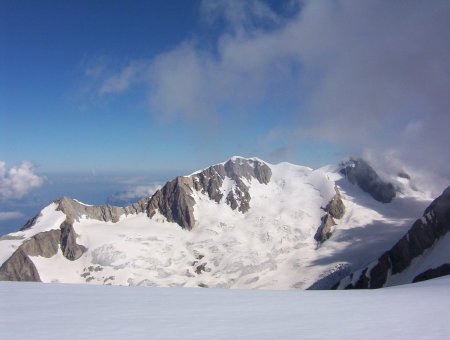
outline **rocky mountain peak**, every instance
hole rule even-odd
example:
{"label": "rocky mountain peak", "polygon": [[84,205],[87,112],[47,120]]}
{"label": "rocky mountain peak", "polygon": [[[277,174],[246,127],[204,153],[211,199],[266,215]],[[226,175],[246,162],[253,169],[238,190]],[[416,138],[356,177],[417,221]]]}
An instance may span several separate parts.
{"label": "rocky mountain peak", "polygon": [[252,178],[256,178],[260,183],[267,184],[270,180],[272,173],[269,166],[264,162],[256,158],[244,158],[235,156],[228,160],[224,165],[225,172],[227,176],[233,179],[240,178],[245,178],[250,182]]}
{"label": "rocky mountain peak", "polygon": [[358,185],[362,190],[368,193],[376,200],[383,203],[389,203],[396,197],[396,191],[394,185],[381,179],[377,172],[372,167],[368,162],[360,158],[351,158],[348,162],[342,163],[340,172],[350,183]]}
{"label": "rocky mountain peak", "polygon": [[[148,215],[152,218],[158,210],[168,221],[177,223],[183,228],[190,230],[194,227],[195,223],[194,210],[195,201],[192,195],[194,190],[208,196],[209,198],[217,203],[223,201],[233,209],[244,213],[249,210],[251,198],[249,192],[249,185],[254,179],[262,184],[267,184],[270,180],[272,173],[270,167],[260,159],[253,158],[234,157],[224,163],[214,165],[186,177],[179,177],[169,182],[155,193],[150,200]],[[228,192],[222,187],[226,178],[232,181],[233,185]]]}

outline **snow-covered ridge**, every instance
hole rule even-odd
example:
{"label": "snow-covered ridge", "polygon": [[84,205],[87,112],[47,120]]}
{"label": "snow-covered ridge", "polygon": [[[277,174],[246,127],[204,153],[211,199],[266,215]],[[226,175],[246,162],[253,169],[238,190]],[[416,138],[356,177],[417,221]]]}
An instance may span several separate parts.
{"label": "snow-covered ridge", "polygon": [[[413,200],[404,195],[398,195],[390,204],[382,204],[345,179],[338,166],[328,166],[317,170],[288,163],[270,164],[256,158],[235,157],[227,161],[214,165],[188,176],[180,176],[168,182],[151,196],[127,207],[89,206],[66,197],[55,202],[66,217],[64,222],[53,236],[50,251],[26,254],[19,259],[28,261],[24,275],[34,268],[42,282],[63,282],[132,285],[233,287],[281,289],[305,289],[334,272],[334,280],[339,280],[345,272],[357,269],[376,258],[398,240],[428,202]],[[314,238],[323,225],[324,237]],[[63,235],[70,235],[70,243],[63,239]],[[34,239],[34,244],[39,245],[42,239]]]}
{"label": "snow-covered ridge", "polygon": [[266,164],[270,166],[271,164],[257,157],[248,157],[248,158],[240,156],[233,156],[227,160],[223,162],[214,164],[205,168],[195,171],[192,173],[184,177],[191,177],[191,176],[199,174],[212,167],[220,166],[220,165],[224,166],[227,162],[240,163],[252,163],[250,164],[258,163],[262,163]]}
{"label": "snow-covered ridge", "polygon": [[450,274],[450,253],[448,249],[450,245],[450,186],[425,210],[422,218],[417,219],[410,229],[395,245],[366,267],[362,268],[343,279],[337,284],[337,288],[343,289],[360,288],[377,288],[410,282],[415,282],[425,277],[430,278]]}

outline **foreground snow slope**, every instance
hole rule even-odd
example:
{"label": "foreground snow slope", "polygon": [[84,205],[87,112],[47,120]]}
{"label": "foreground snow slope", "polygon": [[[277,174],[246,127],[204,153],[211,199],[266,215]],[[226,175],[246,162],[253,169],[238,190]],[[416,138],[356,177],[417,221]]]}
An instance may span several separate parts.
{"label": "foreground snow slope", "polygon": [[0,282],[0,328],[4,339],[25,339],[32,335],[33,339],[180,339],[218,339],[222,338],[261,339],[442,339],[450,337],[450,324],[448,320],[448,307],[450,303],[450,277],[445,277],[420,283],[376,290],[338,291],[264,291],[246,290],[126,287],[8,282]]}

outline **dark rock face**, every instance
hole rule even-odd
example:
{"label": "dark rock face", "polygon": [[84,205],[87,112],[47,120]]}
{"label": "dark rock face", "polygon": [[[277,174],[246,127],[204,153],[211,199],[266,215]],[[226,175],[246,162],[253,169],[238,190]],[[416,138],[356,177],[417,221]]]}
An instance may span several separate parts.
{"label": "dark rock face", "polygon": [[337,187],[335,187],[336,194],[333,198],[328,204],[325,209],[326,214],[321,218],[321,224],[318,229],[314,237],[317,242],[322,243],[332,236],[332,227],[336,225],[334,218],[339,219],[343,217],[345,213],[345,206],[341,198],[340,193]]}
{"label": "dark rock face", "polygon": [[390,183],[382,181],[378,174],[375,171],[367,162],[361,159],[352,159],[349,164],[342,168],[340,172],[353,184],[357,184],[362,190],[368,193],[376,200],[383,203],[389,203],[397,195],[394,186]]}
{"label": "dark rock face", "polygon": [[436,278],[441,276],[450,275],[450,263],[446,263],[436,268],[433,268],[426,271],[416,276],[413,280],[414,283]]}
{"label": "dark rock face", "polygon": [[[450,186],[443,193],[443,194],[433,201],[425,211],[423,217],[417,220],[406,234],[389,250],[384,253],[376,262],[370,271],[369,275],[365,276],[369,267],[364,270],[359,276],[357,282],[365,282],[361,285],[355,284],[349,284],[344,287],[340,286],[340,288],[352,289],[355,288],[382,288],[386,283],[389,272],[392,275],[400,273],[409,267],[413,259],[423,254],[424,251],[432,247],[436,241],[450,231]],[[427,271],[421,274],[421,278],[433,275],[437,273],[446,272],[447,266],[435,271]],[[355,273],[349,276],[350,281],[354,281]],[[341,283],[349,281],[348,279],[344,279]]]}
{"label": "dark rock face", "polygon": [[28,256],[40,256],[49,258],[55,255],[58,250],[61,232],[60,230],[52,230],[45,232],[39,233],[24,242],[0,268],[0,280],[17,281],[40,281],[39,275],[33,263]]}
{"label": "dark rock face", "polygon": [[221,164],[210,167],[198,174],[193,175],[194,189],[203,193],[207,193],[210,199],[218,203],[222,200],[223,195],[220,189],[226,176],[235,182],[235,188],[227,194],[226,202],[233,210],[237,209],[241,212],[245,213],[249,210],[251,197],[248,191],[249,188],[244,183],[243,179],[250,181],[255,177],[261,184],[267,184],[270,180],[272,174],[271,170],[265,163],[250,159],[237,158],[228,161],[223,165]]}
{"label": "dark rock face", "polygon": [[19,247],[12,255],[8,260],[4,262],[0,269],[0,281],[28,281],[41,282],[40,277],[38,272],[36,268],[25,252]]}
{"label": "dark rock face", "polygon": [[53,256],[57,253],[61,234],[60,230],[52,230],[45,232],[39,233],[35,235],[31,238],[23,243],[20,247],[26,255],[31,256],[40,256],[44,257],[49,258]]}
{"label": "dark rock face", "polygon": [[367,284],[360,288],[368,288],[370,284],[370,288],[379,288],[383,286],[386,282],[389,270],[392,265],[390,255],[391,254],[385,253],[379,258],[378,262],[375,266],[370,272],[371,276],[371,283],[367,279]]}
{"label": "dark rock face", "polygon": [[233,210],[237,208],[240,212],[244,213],[248,211],[250,207],[250,203],[251,197],[248,191],[248,187],[244,184],[242,180],[238,178],[235,179],[236,186],[233,191],[229,192],[226,199],[226,202]]}
{"label": "dark rock face", "polygon": [[121,215],[125,214],[125,215],[145,212],[147,209],[149,199],[145,198],[127,207],[119,207],[108,205],[89,206],[82,204],[77,201],[67,197],[64,197],[54,202],[58,204],[57,210],[64,212],[70,221],[78,220],[83,215],[89,218],[107,222],[111,221],[114,222],[118,222]]}
{"label": "dark rock face", "polygon": [[16,251],[12,255],[0,268],[0,280],[17,281],[40,281],[39,275],[34,265],[29,256],[40,256],[49,258],[55,255],[60,247],[64,256],[71,261],[78,259],[86,250],[86,248],[76,243],[76,235],[71,222],[65,220],[61,225],[59,231],[57,229],[39,233],[22,243]]}
{"label": "dark rock face", "polygon": [[243,178],[249,181],[256,179],[263,184],[267,184],[270,180],[272,174],[270,169],[265,163],[255,160],[249,159],[238,158],[227,161],[225,164],[220,164],[212,166],[204,170],[189,177],[178,177],[174,180],[167,183],[152,196],[148,205],[148,216],[153,217],[158,210],[168,221],[178,223],[182,228],[190,230],[195,226],[195,219],[193,213],[195,201],[190,194],[195,190],[207,195],[212,200],[218,203],[223,199],[223,194],[221,188],[226,177],[233,180],[235,184],[234,189],[227,194],[225,201],[233,210],[237,209],[243,213],[249,211],[251,199],[248,186],[245,184]]}
{"label": "dark rock face", "polygon": [[336,193],[332,200],[329,203],[325,209],[331,216],[337,219],[339,219],[343,217],[345,213],[345,206],[341,198],[340,192],[337,187],[335,187],[335,191]]}
{"label": "dark rock face", "polygon": [[314,239],[320,243],[322,243],[332,236],[332,227],[336,225],[336,224],[332,216],[328,213],[323,216],[321,220],[321,224],[318,229],[314,237]]}
{"label": "dark rock face", "polygon": [[150,201],[148,215],[149,217],[153,217],[157,210],[171,222],[176,222],[183,228],[191,230],[194,225],[195,221],[193,213],[193,209],[195,202],[191,195],[193,182],[191,178],[187,177],[177,177],[177,178],[169,182],[162,188],[155,192]]}
{"label": "dark rock face", "polygon": [[199,173],[192,176],[193,180],[194,189],[208,195],[210,199],[214,200],[215,202],[219,203],[223,196],[220,190],[223,181],[227,175],[225,169],[223,165],[216,165],[210,167]]}
{"label": "dark rock face", "polygon": [[260,184],[268,184],[272,175],[271,168],[264,163],[256,160],[237,158],[236,159],[227,161],[224,166],[226,176],[233,180],[235,182],[235,186],[234,190],[229,192],[226,198],[226,202],[233,210],[236,209],[243,213],[247,212],[250,208],[250,201],[251,199],[248,186],[244,183],[243,179],[250,181],[255,178]]}
{"label": "dark rock face", "polygon": [[78,260],[87,249],[83,246],[76,243],[76,238],[77,236],[73,228],[72,224],[66,221],[61,224],[60,229],[60,244],[62,252],[65,257],[71,261]]}
{"label": "dark rock face", "polygon": [[250,159],[236,158],[237,159],[227,161],[224,166],[227,176],[234,180],[238,178],[246,178],[249,182],[252,178],[256,178],[259,182],[263,184],[267,184],[270,180],[272,173],[269,167],[265,163],[258,161]]}

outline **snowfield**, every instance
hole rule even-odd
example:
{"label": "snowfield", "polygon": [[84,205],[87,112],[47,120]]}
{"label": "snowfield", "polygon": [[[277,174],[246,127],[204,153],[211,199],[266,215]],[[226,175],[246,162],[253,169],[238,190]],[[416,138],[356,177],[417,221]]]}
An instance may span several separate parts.
{"label": "snowfield", "polygon": [[[266,289],[289,289],[328,288],[351,271],[364,267],[390,248],[410,227],[413,221],[421,215],[430,202],[422,192],[411,190],[409,184],[400,183],[402,191],[392,203],[384,204],[376,201],[357,186],[351,184],[340,174],[338,166],[329,166],[314,170],[310,168],[286,163],[268,164],[273,175],[267,184],[242,177],[251,197],[249,210],[244,214],[232,208],[224,201],[229,191],[236,187],[235,181],[226,176],[220,189],[224,198],[218,203],[209,198],[207,194],[193,190],[195,225],[190,232],[158,213],[150,220],[145,213],[124,215],[115,223],[82,217],[72,225],[78,237],[76,241],[88,250],[76,261],[68,261],[60,251],[53,257],[29,256],[43,282],[106,284],[140,286],[165,286]],[[0,241],[0,264],[4,262],[24,240],[44,230],[57,229],[66,216],[52,204],[44,209],[33,228],[7,235],[11,238]],[[339,189],[346,211],[335,227],[332,237],[321,245],[313,238],[325,213],[323,209],[335,195],[335,186]],[[236,156],[234,162],[247,161]]]}
{"label": "snowfield", "polygon": [[0,328],[2,339],[172,339],[375,339],[442,339],[450,337],[450,324],[447,319],[450,302],[450,276],[424,282],[376,290],[337,291],[285,291],[221,289],[130,287],[10,282],[0,282]]}

